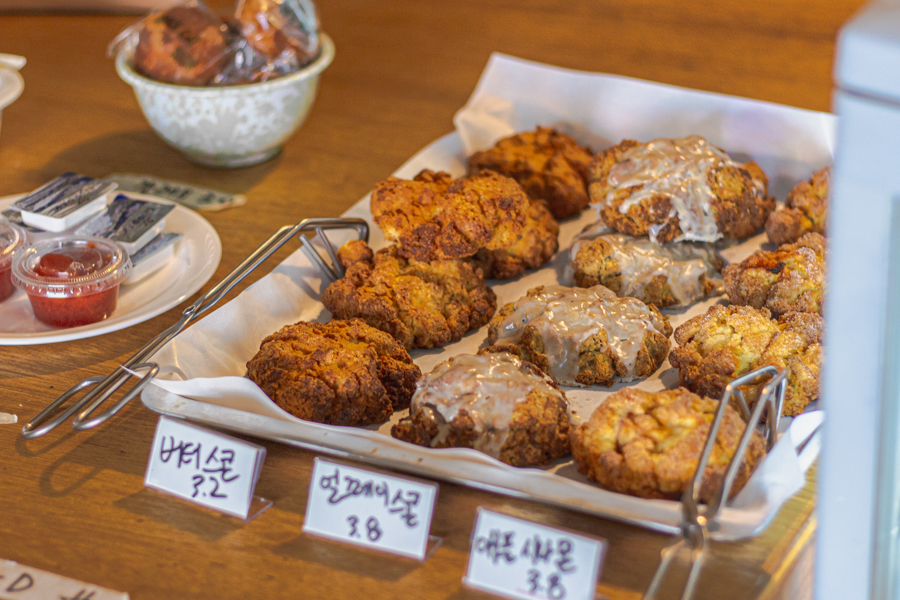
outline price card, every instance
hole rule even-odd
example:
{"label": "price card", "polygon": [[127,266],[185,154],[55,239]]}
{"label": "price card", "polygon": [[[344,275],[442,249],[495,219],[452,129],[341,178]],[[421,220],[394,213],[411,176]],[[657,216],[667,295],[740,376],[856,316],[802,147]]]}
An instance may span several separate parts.
{"label": "price card", "polygon": [[61,576],[45,571],[25,566],[9,560],[0,560],[0,598],[7,600],[45,600],[49,599],[70,600],[128,600],[129,594],[112,590]]}
{"label": "price card", "polygon": [[247,519],[255,487],[266,455],[266,448],[174,419],[160,417],[153,444],[145,479],[146,486],[158,489],[227,514]]}
{"label": "price card", "polygon": [[315,462],[303,531],[366,547],[424,560],[437,488],[436,484],[412,481],[352,467],[317,458]]}
{"label": "price card", "polygon": [[463,580],[466,585],[511,598],[527,600],[539,599],[556,600],[594,600],[597,582],[606,547],[606,541],[593,539],[481,509],[480,508],[472,538],[467,574]]}

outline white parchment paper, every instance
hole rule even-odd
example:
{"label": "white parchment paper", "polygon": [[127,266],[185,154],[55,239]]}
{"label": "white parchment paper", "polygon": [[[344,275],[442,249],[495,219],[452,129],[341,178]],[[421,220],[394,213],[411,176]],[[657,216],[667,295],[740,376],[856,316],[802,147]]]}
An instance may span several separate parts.
{"label": "white parchment paper", "polygon": [[[301,320],[329,321],[330,315],[318,299],[324,289],[322,279],[299,249],[266,276],[225,306],[183,332],[156,355],[164,380],[144,390],[144,402],[155,410],[177,414],[274,439],[314,445],[417,473],[528,496],[669,531],[681,522],[681,508],[678,502],[634,498],[600,489],[579,474],[570,458],[543,469],[515,469],[471,449],[425,449],[390,438],[390,426],[407,412],[398,413],[382,427],[352,428],[323,425],[298,420],[274,405],[255,384],[242,377],[261,340],[284,325]],[[626,138],[642,141],[660,137],[704,136],[740,160],[755,159],[770,177],[770,191],[781,201],[792,186],[832,160],[835,120],[832,115],[619,77],[569,71],[494,54],[469,102],[454,118],[457,130],[420,151],[395,173],[409,179],[424,168],[464,175],[466,156],[509,134],[543,125],[555,126],[597,151]],[[796,450],[822,422],[820,411],[797,417],[747,485],[719,517],[718,539],[735,539],[759,533],[784,501],[804,485],[806,471],[818,452],[818,442],[807,444],[800,456]],[[572,284],[567,248],[576,234],[598,218],[590,208],[579,218],[561,223],[560,252],[547,266],[514,281],[493,283],[499,306],[515,300],[537,284]],[[424,373],[452,355],[476,352],[486,341],[485,327],[440,350],[415,350],[411,354]],[[588,415],[613,389],[566,389],[576,418]],[[653,391],[678,385],[678,373],[666,362],[651,379],[629,384]],[[763,245],[762,235],[722,251],[727,261],[739,261]],[[679,311],[664,311],[675,327],[724,298],[714,298]],[[344,214],[372,221],[366,197]],[[379,230],[373,226],[370,242],[376,248],[385,244]]]}

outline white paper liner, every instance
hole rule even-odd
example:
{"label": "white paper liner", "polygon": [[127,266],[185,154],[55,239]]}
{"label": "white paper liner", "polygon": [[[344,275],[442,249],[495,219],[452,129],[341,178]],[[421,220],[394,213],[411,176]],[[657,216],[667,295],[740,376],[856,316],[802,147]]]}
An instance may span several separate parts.
{"label": "white paper liner", "polygon": [[[241,377],[263,338],[283,326],[301,320],[328,321],[331,316],[318,300],[324,288],[321,276],[299,249],[260,281],[170,342],[153,358],[162,368],[160,377],[188,381],[160,381],[141,395],[149,407],[275,439],[322,446],[421,474],[464,482],[479,487],[496,488],[669,531],[681,523],[681,506],[679,502],[641,499],[600,489],[579,475],[570,457],[544,469],[516,469],[471,449],[423,449],[389,437],[390,426],[407,412],[402,411],[381,427],[351,428],[324,425],[298,420],[273,404],[254,383]],[[742,160],[753,157],[770,176],[770,191],[782,201],[790,188],[832,160],[835,120],[832,115],[612,76],[572,72],[494,54],[469,103],[454,119],[460,132],[443,137],[412,157],[395,175],[410,178],[424,168],[443,169],[457,176],[464,174],[467,152],[488,146],[504,135],[550,124],[598,150],[626,138],[640,140],[700,134]],[[818,439],[810,443],[799,457],[794,450],[822,420],[820,411],[798,417],[733,502],[720,513],[715,539],[738,539],[759,533],[775,514],[779,506],[805,484],[805,472],[818,453]],[[571,283],[567,249],[574,235],[597,218],[591,209],[578,218],[561,223],[560,251],[550,264],[517,280],[493,284],[499,307],[518,298],[535,285]],[[424,373],[452,355],[477,352],[486,340],[486,327],[440,350],[415,350],[411,354]],[[585,416],[623,383],[610,388],[566,388],[575,417]],[[631,384],[650,391],[677,386],[679,374],[666,362],[652,378]],[[679,311],[664,311],[675,327],[724,298],[713,298]],[[740,261],[762,245],[762,235],[722,251],[727,261]],[[372,221],[366,197],[344,214]],[[373,225],[370,243],[376,248],[385,244],[380,231]],[[200,399],[203,404],[176,397]]]}

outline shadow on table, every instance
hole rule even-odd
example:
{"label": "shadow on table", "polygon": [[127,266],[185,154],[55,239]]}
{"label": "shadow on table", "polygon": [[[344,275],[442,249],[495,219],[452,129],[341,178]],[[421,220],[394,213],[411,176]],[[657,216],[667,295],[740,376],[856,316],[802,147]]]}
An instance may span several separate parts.
{"label": "shadow on table", "polygon": [[[423,564],[418,561],[350,546],[304,534],[290,541],[275,547],[273,553],[307,562],[318,563],[328,568],[388,582],[397,581],[419,568]],[[348,560],[348,551],[355,554],[353,560]]]}
{"label": "shadow on table", "polygon": [[209,542],[217,541],[245,525],[240,519],[215,512],[155,490],[146,488],[136,493],[112,502],[116,507],[156,522],[170,526]]}
{"label": "shadow on table", "polygon": [[220,169],[202,166],[192,163],[178,151],[168,145],[150,130],[136,130],[97,137],[68,148],[50,159],[43,168],[29,172],[27,176],[39,185],[67,171],[73,171],[96,177],[102,177],[112,173],[132,173],[149,175],[160,178],[180,181],[232,193],[245,193],[256,185],[280,163],[281,155],[259,165],[235,169]]}

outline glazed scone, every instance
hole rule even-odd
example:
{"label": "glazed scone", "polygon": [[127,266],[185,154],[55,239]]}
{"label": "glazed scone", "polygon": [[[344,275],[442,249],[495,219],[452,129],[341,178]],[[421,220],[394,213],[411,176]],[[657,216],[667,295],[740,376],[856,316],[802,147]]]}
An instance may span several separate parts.
{"label": "glazed scone", "polygon": [[465,447],[476,449],[513,466],[543,465],[569,453],[569,421],[565,394],[548,377],[533,366],[509,354],[486,354],[482,355],[459,355],[441,364],[420,379],[410,405],[410,415],[391,428],[392,437],[431,448]]}
{"label": "glazed scone", "polygon": [[559,225],[542,200],[532,200],[526,215],[526,224],[520,239],[514,244],[506,248],[494,250],[480,249],[473,258],[483,271],[485,278],[500,280],[512,279],[521,275],[527,270],[537,269],[551,259],[558,249]]}
{"label": "glazed scone", "polygon": [[755,162],[737,163],[723,151],[699,136],[675,139],[658,139],[642,144],[628,139],[598,154],[590,166],[590,198],[605,223],[617,231],[634,236],[647,236],[659,243],[678,241],[714,242],[719,239],[737,239],[751,236],[763,227],[770,212],[774,209],[775,201],[767,194],[768,178]]}
{"label": "glazed scone", "polygon": [[572,137],[548,127],[539,127],[534,131],[524,132],[500,140],[490,149],[473,154],[469,160],[469,175],[476,175],[491,171],[513,178],[519,183],[530,198],[545,201],[556,220],[578,215],[588,204],[587,181],[588,164],[594,158],[590,148],[580,146]]}
{"label": "glazed scone", "polygon": [[722,289],[720,271],[724,263],[712,245],[695,243],[674,243],[659,245],[648,238],[627,236],[619,233],[609,233],[581,244],[572,263],[576,284],[581,287],[589,287],[600,284],[608,288],[621,297],[634,297],[658,307],[685,307]]}
{"label": "glazed scone", "polygon": [[496,310],[496,295],[485,283],[480,269],[469,260],[451,259],[422,262],[401,257],[395,245],[373,253],[363,241],[353,241],[340,248],[337,256],[346,270],[344,277],[330,284],[322,296],[322,301],[336,319],[360,318],[368,324],[393,336],[406,348],[435,348],[460,339],[469,330],[479,328],[488,322]]}
{"label": "glazed scone", "polygon": [[825,282],[825,239],[820,233],[808,233],[795,243],[783,245],[773,252],[758,251],[740,263],[728,265],[724,271],[725,289],[732,303],[768,309],[776,316],[795,311],[821,314]]}
{"label": "glazed scone", "polygon": [[[792,416],[801,413],[818,395],[822,334],[824,326],[822,317],[813,313],[787,313],[775,321],[768,310],[734,305],[725,307],[716,305],[703,314],[689,320],[676,329],[674,337],[679,345],[669,353],[669,363],[679,370],[680,384],[697,393],[711,398],[720,398],[731,380],[763,366],[772,365],[780,369],[789,368],[789,376],[782,415]],[[745,388],[749,401],[754,401],[759,386]]]}
{"label": "glazed scone", "polygon": [[382,230],[387,240],[398,244],[400,256],[425,261],[470,257],[482,248],[493,250],[508,248],[519,240],[524,230],[530,201],[519,185],[512,179],[490,172],[481,175],[453,180],[448,173],[424,170],[411,181],[392,177],[377,183],[371,197],[370,207],[375,222]]}
{"label": "glazed scone", "polygon": [[302,322],[287,326],[264,339],[257,354],[247,364],[248,378],[255,382],[279,407],[301,419],[336,425],[363,426],[387,421],[395,410],[406,408],[415,389],[415,383],[421,373],[404,348],[389,335],[356,319],[326,323]]}
{"label": "glazed scone", "polygon": [[[577,463],[579,472],[606,489],[640,497],[678,500],[694,475],[719,402],[701,397],[683,388],[654,392],[625,388],[611,395],[593,412],[588,421],[572,429],[572,453]],[[710,502],[721,488],[728,465],[742,436],[745,424],[737,412],[727,405],[701,484],[699,497],[702,502]],[[765,454],[765,440],[755,430],[731,489],[732,496],[741,489]]]}
{"label": "glazed scone", "polygon": [[649,306],[634,298],[620,298],[603,286],[588,288],[570,288],[559,286],[543,286],[529,290],[526,296],[503,307],[490,322],[488,342],[496,348],[509,351],[534,364],[550,375],[560,384],[573,386],[610,385],[617,381],[628,381],[638,378],[645,378],[657,370],[668,352],[672,328],[667,319],[653,306]]}
{"label": "glazed scone", "polygon": [[766,230],[769,240],[777,245],[795,242],[807,233],[816,232],[824,235],[826,224],[828,197],[830,185],[830,168],[826,167],[813,174],[809,180],[797,184],[788,195],[784,209],[771,212],[766,223]]}

